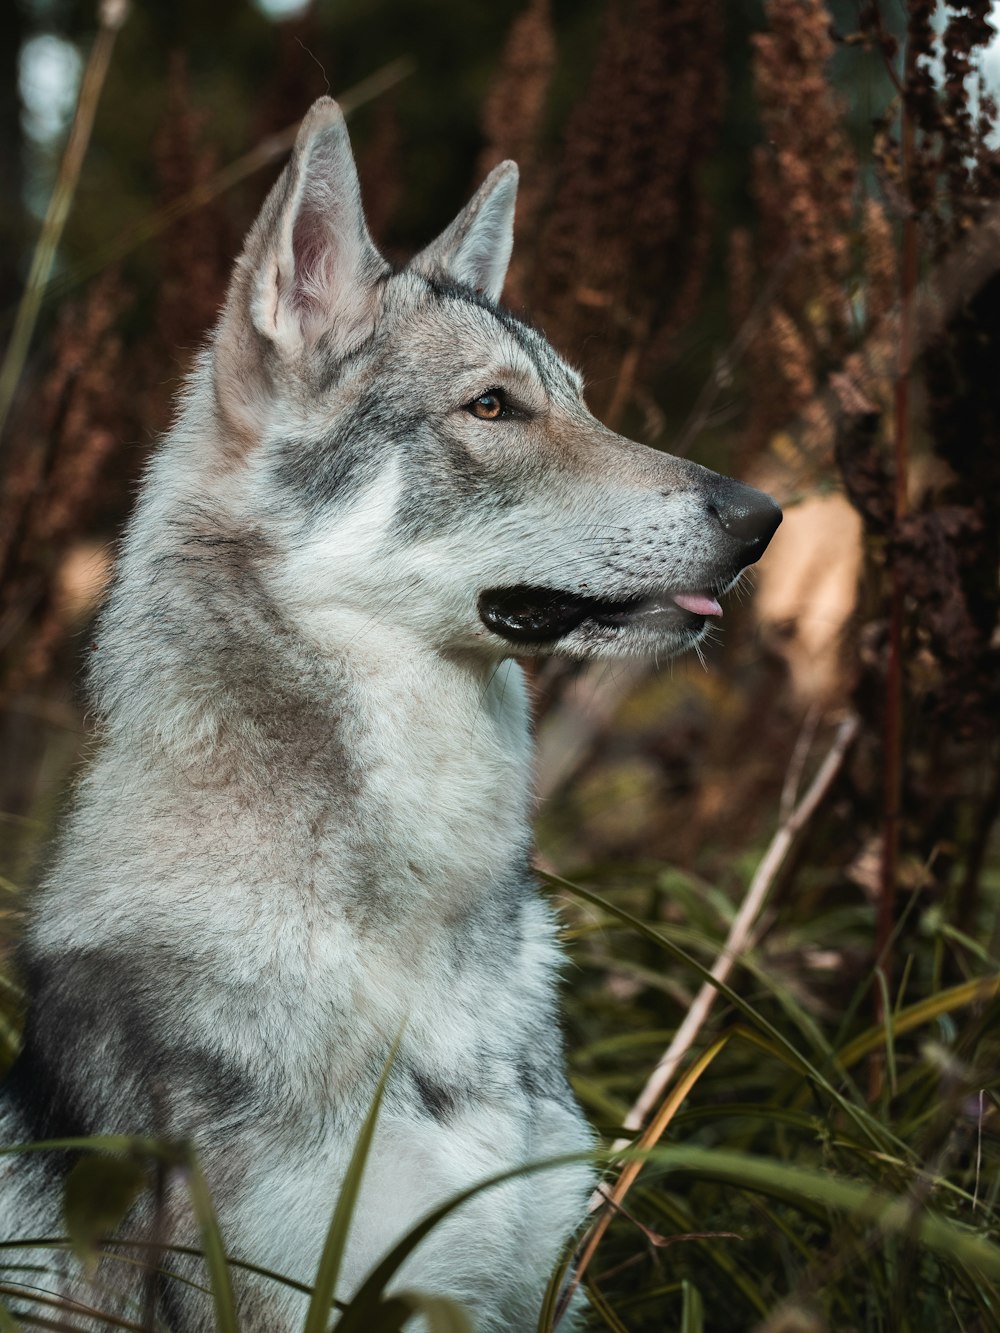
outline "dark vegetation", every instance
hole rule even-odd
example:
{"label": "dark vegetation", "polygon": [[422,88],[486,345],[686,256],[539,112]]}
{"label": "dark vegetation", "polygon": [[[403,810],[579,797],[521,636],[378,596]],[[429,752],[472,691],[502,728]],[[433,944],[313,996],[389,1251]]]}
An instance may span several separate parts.
{"label": "dark vegetation", "polygon": [[[217,310],[235,248],[276,168],[267,147],[329,83],[338,94],[397,57],[409,61],[360,94],[352,122],[372,229],[391,255],[419,247],[496,159],[517,157],[524,177],[509,293],[587,373],[591,407],[614,427],[760,483],[781,497],[788,516],[746,605],[727,608],[725,638],[699,663],[583,670],[552,662],[534,668],[540,743],[540,871],[563,908],[573,961],[567,998],[575,1088],[607,1139],[661,1144],[646,1166],[628,1165],[578,1267],[594,1298],[593,1328],[794,1333],[1000,1330],[1000,1036],[1000,867],[994,829],[1000,804],[998,566],[1000,551],[1000,146],[995,108],[977,74],[992,33],[989,0],[896,4],[619,0],[486,6],[326,5],[280,25],[231,0],[136,8],[117,36],[66,230],[0,441],[0,922],[10,939],[68,776],[87,745],[77,683],[106,555],[188,359]],[[12,88],[20,45],[47,24],[89,49],[94,16],[87,4],[8,6],[2,27],[0,318],[10,336],[36,230],[22,206],[25,164],[51,188],[57,148],[22,143]],[[0,1039],[12,1054],[22,1004],[11,974],[0,974]],[[226,1328],[225,1275],[206,1215],[206,1242]],[[255,143],[260,170],[219,174]],[[0,1302],[22,1279],[0,1259]],[[174,1170],[184,1150],[143,1146]],[[399,1328],[391,1308],[357,1327]],[[86,1234],[86,1200],[69,1217],[77,1239]],[[666,1048],[665,1077],[636,1103]]]}

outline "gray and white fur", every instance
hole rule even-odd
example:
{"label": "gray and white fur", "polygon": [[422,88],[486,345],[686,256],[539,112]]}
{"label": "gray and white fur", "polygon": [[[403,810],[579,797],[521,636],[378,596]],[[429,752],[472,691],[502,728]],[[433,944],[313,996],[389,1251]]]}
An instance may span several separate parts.
{"label": "gray and white fur", "polygon": [[[196,1145],[230,1254],[310,1284],[349,1156],[394,1038],[402,1034],[336,1293],[344,1300],[401,1234],[439,1202],[506,1166],[589,1148],[593,1138],[566,1083],[556,995],[560,957],[553,914],[537,895],[530,868],[531,745],[525,684],[515,653],[672,655],[698,642],[722,592],[764,548],[781,515],[761,493],[611,433],[586,411],[579,379],[541,335],[498,305],[511,248],[517,169],[500,164],[443,235],[398,272],[380,257],[367,232],[347,133],[337,104],[322,98],[305,117],[292,157],[245,242],[219,322],[192,372],[173,424],[149,467],[97,633],[90,687],[98,741],[31,916],[22,956],[31,1001],[24,1050],[0,1098],[0,1142],[112,1133],[190,1138]],[[480,1333],[521,1333],[534,1327],[548,1273],[583,1218],[592,1172],[583,1164],[525,1177],[475,1197],[419,1245],[399,1285],[448,1295],[467,1305]],[[70,1153],[0,1158],[0,1241],[61,1233],[61,1181]],[[135,1314],[143,1285],[134,1268],[107,1260],[88,1284],[70,1264],[31,1281],[75,1301]],[[305,1299],[284,1287],[236,1273],[243,1329],[273,1333],[300,1328]],[[158,1280],[157,1317],[175,1333],[212,1329],[211,1301],[185,1282]],[[172,1181],[159,1222],[171,1244],[199,1244],[183,1181]],[[131,1236],[149,1232],[150,1209],[140,1204],[125,1226]],[[166,1266],[201,1281],[204,1271],[167,1256]]]}

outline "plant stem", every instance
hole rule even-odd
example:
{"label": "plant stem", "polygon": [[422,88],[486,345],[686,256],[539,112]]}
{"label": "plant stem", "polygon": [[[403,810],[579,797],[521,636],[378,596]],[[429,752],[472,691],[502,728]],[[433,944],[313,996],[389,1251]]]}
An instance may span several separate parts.
{"label": "plant stem", "polygon": [[[847,752],[857,733],[859,720],[852,712],[841,722],[832,743],[807,792],[781,823],[757,869],[731,925],[728,936],[711,970],[714,981],[725,981],[742,955],[752,944],[756,925],[770,889],[797,836],[809,822],[835,780]],[[718,993],[716,986],[706,981],[672,1040],[651,1074],[643,1090],[625,1119],[624,1127],[629,1130],[641,1128],[655,1105],[661,1100],[680,1062],[691,1047],[707,1018]],[[591,1201],[592,1209],[604,1200],[598,1193]],[[619,1140],[614,1146],[615,1151],[627,1145],[628,1140]]]}
{"label": "plant stem", "polygon": [[44,293],[72,205],[93,127],[97,107],[109,66],[117,34],[128,14],[128,0],[103,0],[99,7],[99,27],[86,67],[68,140],[34,253],[25,289],[17,311],[14,327],[0,367],[0,436],[7,421],[28,352]]}
{"label": "plant stem", "polygon": [[[884,799],[879,903],[875,955],[891,991],[892,965],[891,940],[896,900],[902,778],[903,644],[904,591],[899,563],[890,544],[890,604],[884,727]],[[917,267],[917,223],[911,207],[904,222],[899,329],[894,396],[894,424],[893,443],[895,478],[894,515],[896,536],[908,510],[907,482],[910,435],[910,372],[913,336],[913,304]],[[904,181],[908,181],[913,160],[915,125],[904,96],[901,112],[901,167]],[[917,49],[912,39],[907,43],[904,85],[911,88],[915,73]],[[883,1018],[882,989],[875,987],[875,1021],[880,1024]],[[876,1092],[881,1079],[873,1064],[872,1091]]]}
{"label": "plant stem", "polygon": [[[210,177],[162,207],[138,220],[77,264],[42,285],[40,299],[55,300],[65,296],[77,285],[164,232],[177,220],[204,206],[248,177],[283,158],[292,147],[301,122],[297,121],[283,129],[267,136],[238,158],[218,170]],[[373,101],[410,75],[415,67],[411,57],[398,57],[336,96],[345,118],[361,107]]]}

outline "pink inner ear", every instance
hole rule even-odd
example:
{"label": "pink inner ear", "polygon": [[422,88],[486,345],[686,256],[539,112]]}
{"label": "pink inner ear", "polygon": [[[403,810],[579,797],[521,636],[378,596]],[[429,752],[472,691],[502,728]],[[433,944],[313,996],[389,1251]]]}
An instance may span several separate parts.
{"label": "pink inner ear", "polygon": [[319,315],[330,306],[335,270],[332,228],[316,207],[305,201],[293,226],[292,244],[294,278],[290,301],[294,309],[311,316]]}

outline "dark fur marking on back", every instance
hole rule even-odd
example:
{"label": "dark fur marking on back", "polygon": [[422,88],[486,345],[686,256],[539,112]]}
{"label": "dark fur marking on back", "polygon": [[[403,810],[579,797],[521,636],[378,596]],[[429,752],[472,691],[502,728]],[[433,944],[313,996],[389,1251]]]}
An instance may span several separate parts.
{"label": "dark fur marking on back", "polygon": [[436,1083],[417,1070],[412,1070],[412,1077],[419,1096],[422,1107],[431,1118],[445,1124],[449,1122],[457,1110],[459,1098],[456,1092]]}
{"label": "dark fur marking on back", "polygon": [[30,1038],[23,1046],[3,1084],[4,1097],[17,1111],[32,1139],[67,1138],[83,1137],[91,1131],[73,1103],[72,1097],[54,1062],[48,1060]]}
{"label": "dark fur marking on back", "polygon": [[[29,961],[25,970],[33,1000],[28,1017],[25,1046],[3,1095],[13,1095],[42,1137],[75,1137],[101,1133],[187,1135],[194,1123],[210,1123],[255,1109],[257,1080],[204,1048],[175,1042],[168,1046],[153,1033],[164,1023],[183,1031],[184,1013],[168,1015],[169,999],[151,989],[155,978],[181,975],[186,967],[183,959],[164,957],[144,980],[133,963],[106,948],[63,954],[57,972]],[[73,1086],[89,1088],[89,1115],[83,1118],[66,1089]]]}

